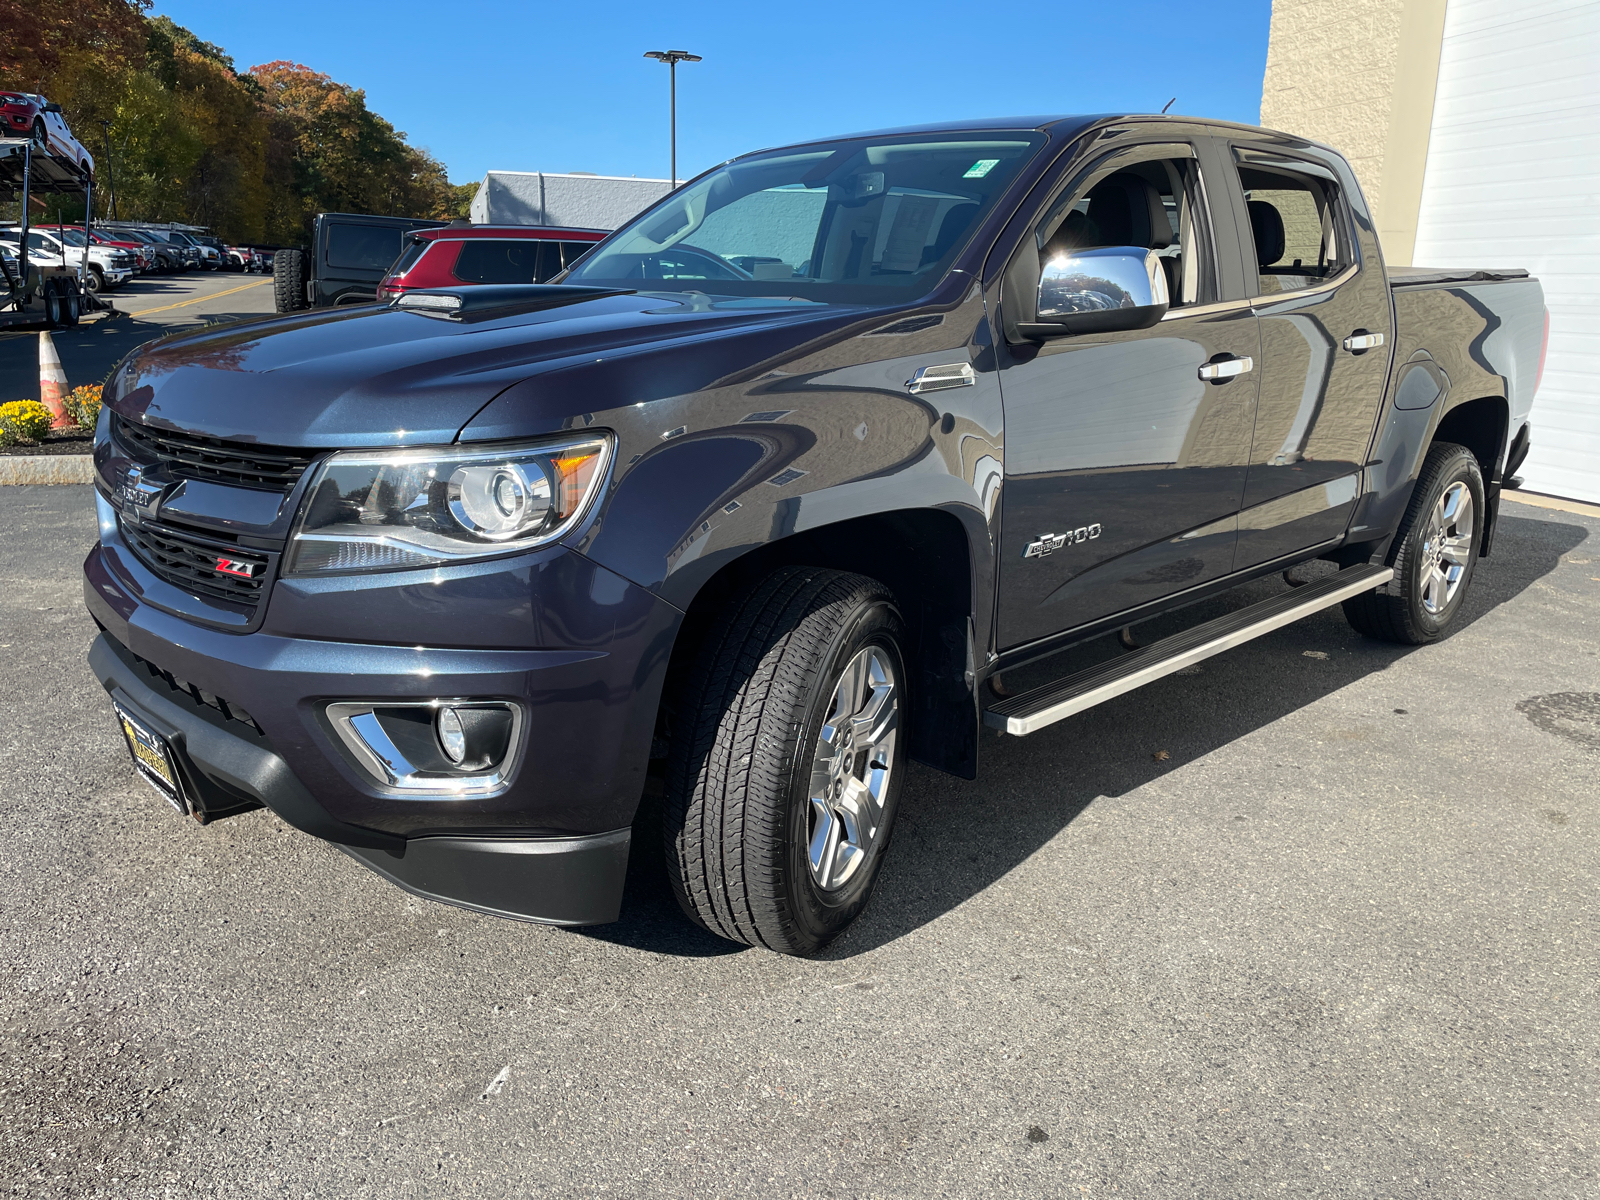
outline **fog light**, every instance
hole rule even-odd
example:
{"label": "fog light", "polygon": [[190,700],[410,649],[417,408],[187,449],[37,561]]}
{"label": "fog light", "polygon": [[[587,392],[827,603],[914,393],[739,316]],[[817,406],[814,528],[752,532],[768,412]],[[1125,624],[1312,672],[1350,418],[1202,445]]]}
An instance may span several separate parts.
{"label": "fog light", "polygon": [[437,730],[440,743],[445,755],[452,764],[460,765],[466,756],[467,748],[466,734],[457,709],[448,706],[440,709],[437,721]]}
{"label": "fog light", "polygon": [[325,708],[330,725],[361,768],[385,789],[405,795],[478,796],[496,793],[508,784],[520,750],[521,706],[499,701],[452,699],[427,701],[334,702]]}

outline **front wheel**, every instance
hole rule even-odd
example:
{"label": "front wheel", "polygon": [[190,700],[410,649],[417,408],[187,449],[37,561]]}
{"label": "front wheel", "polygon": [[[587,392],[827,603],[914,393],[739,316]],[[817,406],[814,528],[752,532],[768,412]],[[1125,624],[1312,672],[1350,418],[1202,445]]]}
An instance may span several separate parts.
{"label": "front wheel", "polygon": [[673,700],[674,733],[667,777],[666,849],[672,886],[687,915],[724,938],[789,954],[814,954],[848,928],[868,902],[887,851],[904,770],[908,675],[903,654],[904,626],[887,588],[868,577],[833,570],[792,567],[775,572],[737,599],[701,648],[693,670]]}
{"label": "front wheel", "polygon": [[1397,537],[1393,579],[1383,589],[1345,601],[1343,608],[1349,624],[1364,636],[1404,644],[1421,645],[1446,637],[1457,619],[1476,565],[1486,509],[1482,476],[1477,459],[1466,447],[1451,443],[1437,443],[1429,449]]}
{"label": "front wheel", "polygon": [[105,290],[105,281],[101,268],[91,265],[88,274],[86,281],[87,290],[92,293],[97,294]]}

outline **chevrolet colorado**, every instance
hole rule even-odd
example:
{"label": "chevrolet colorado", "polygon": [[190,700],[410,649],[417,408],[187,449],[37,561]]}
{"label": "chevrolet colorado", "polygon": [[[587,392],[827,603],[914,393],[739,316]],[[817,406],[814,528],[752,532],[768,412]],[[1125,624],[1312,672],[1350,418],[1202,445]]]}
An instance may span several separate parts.
{"label": "chevrolet colorado", "polygon": [[[684,184],[548,284],[419,289],[394,300],[238,323],[147,344],[114,372],[94,447],[100,538],[85,562],[85,601],[102,632],[89,653],[141,773],[181,812],[204,821],[259,804],[416,894],[503,916],[578,926],[616,919],[629,852],[662,853],[684,912],[718,935],[785,953],[814,953],[859,915],[883,866],[909,758],[973,779],[984,726],[1017,737],[1335,603],[1364,635],[1419,645],[1448,634],[1494,534],[1500,495],[1526,453],[1546,325],[1541,287],[1523,271],[1388,269],[1351,168],[1329,147],[1239,124],[1139,115],[979,121],[833,139],[744,155]],[[1326,576],[1017,695],[992,686],[1000,674],[1316,558]],[[650,769],[665,787],[665,845],[630,848],[634,816]]]}

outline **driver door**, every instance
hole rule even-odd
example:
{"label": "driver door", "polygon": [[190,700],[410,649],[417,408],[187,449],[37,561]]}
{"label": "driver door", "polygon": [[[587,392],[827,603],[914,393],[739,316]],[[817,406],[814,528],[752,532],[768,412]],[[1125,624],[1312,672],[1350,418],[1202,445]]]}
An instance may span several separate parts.
{"label": "driver door", "polygon": [[[1157,250],[1167,262],[1171,308],[1154,328],[1059,337],[1031,345],[996,339],[1005,417],[1005,459],[997,645],[1011,648],[1167,597],[1232,572],[1255,413],[1258,333],[1238,269],[1226,270],[1236,243],[1217,244],[1233,223],[1215,221],[1207,206],[1205,181],[1196,145],[1210,153],[1209,142],[1131,145],[1112,152],[1063,188],[1018,254],[1115,245]],[[1202,368],[1231,360],[1230,373],[1208,383]]]}

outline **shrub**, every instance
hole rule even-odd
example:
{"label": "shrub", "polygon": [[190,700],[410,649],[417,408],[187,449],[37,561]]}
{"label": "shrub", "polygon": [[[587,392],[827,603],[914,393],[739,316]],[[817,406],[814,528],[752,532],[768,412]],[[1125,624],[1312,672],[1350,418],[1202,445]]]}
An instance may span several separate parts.
{"label": "shrub", "polygon": [[33,400],[21,400],[0,405],[0,445],[14,445],[43,441],[50,431],[52,419],[50,411],[43,404]]}
{"label": "shrub", "polygon": [[101,406],[102,385],[84,385],[73,389],[64,399],[64,407],[81,431],[93,432],[97,422]]}

